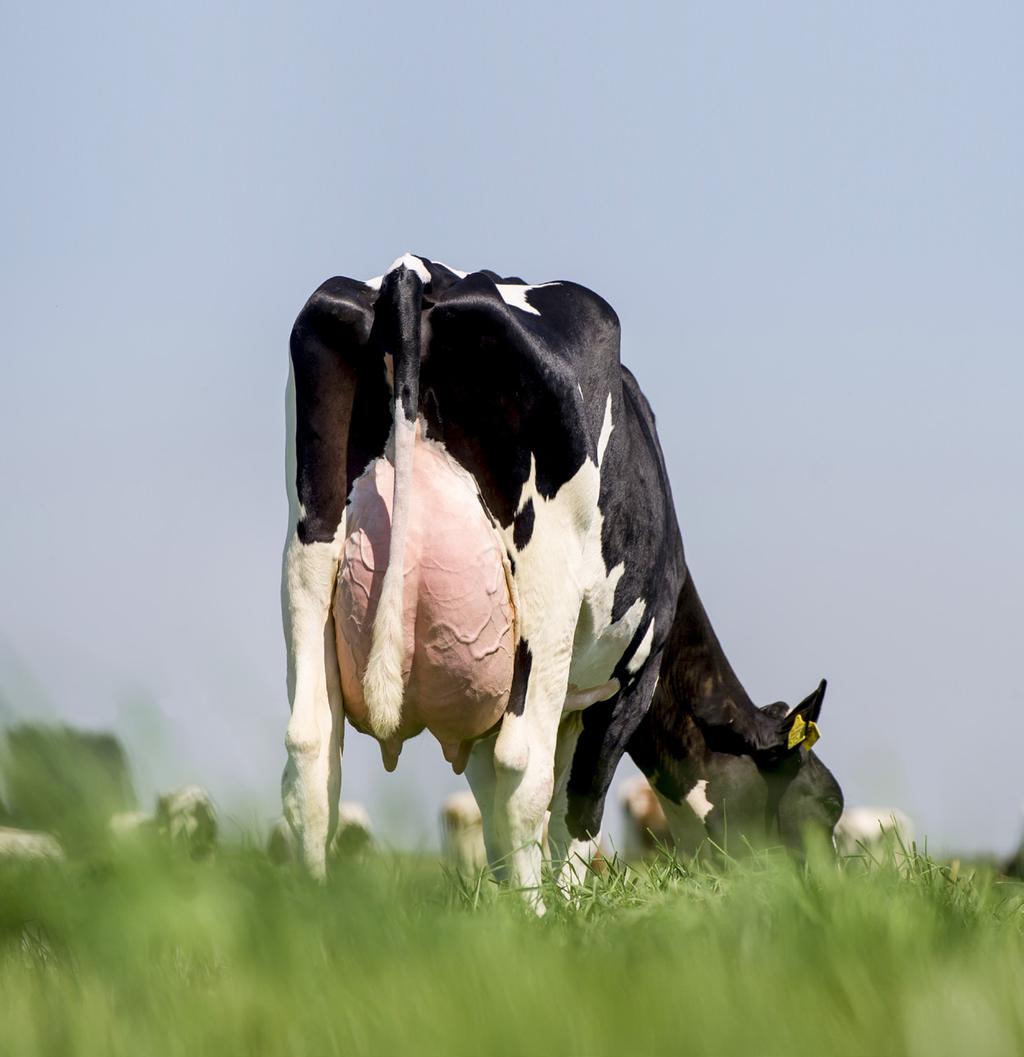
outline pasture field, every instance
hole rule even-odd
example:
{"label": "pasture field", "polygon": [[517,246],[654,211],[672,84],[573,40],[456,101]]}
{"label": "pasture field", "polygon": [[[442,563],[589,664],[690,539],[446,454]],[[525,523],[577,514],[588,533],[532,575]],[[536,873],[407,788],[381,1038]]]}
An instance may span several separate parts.
{"label": "pasture field", "polygon": [[803,867],[771,852],[726,865],[682,863],[666,855],[638,870],[613,863],[606,876],[593,878],[572,907],[549,892],[550,913],[542,920],[529,919],[514,895],[486,882],[459,884],[431,857],[384,854],[343,864],[322,889],[242,843],[199,863],[155,851],[84,856],[60,866],[44,863],[0,866],[0,1052],[20,1057],[88,1055],[366,1055],[903,1054],[1012,1054],[1024,1052],[1024,888],[983,870],[950,867],[913,853],[883,864],[813,862]]}

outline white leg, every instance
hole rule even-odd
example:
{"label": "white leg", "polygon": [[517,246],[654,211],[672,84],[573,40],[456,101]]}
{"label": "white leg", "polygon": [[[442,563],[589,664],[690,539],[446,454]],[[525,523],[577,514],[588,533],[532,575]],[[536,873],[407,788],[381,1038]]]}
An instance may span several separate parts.
{"label": "white leg", "polygon": [[563,717],[558,730],[554,770],[554,792],[550,806],[551,815],[548,833],[548,840],[552,865],[557,872],[559,888],[568,897],[576,887],[589,876],[590,866],[600,846],[600,833],[583,840],[572,837],[567,827],[567,786],[573,756],[582,728],[582,713],[574,712]]}
{"label": "white leg", "polygon": [[506,715],[495,746],[496,794],[493,815],[494,830],[502,857],[507,865],[507,876],[510,883],[521,890],[526,901],[539,915],[545,913],[540,892],[542,856],[543,822],[553,792],[554,732],[545,730],[542,725],[520,716]]}
{"label": "white leg", "polygon": [[545,913],[540,892],[544,818],[553,797],[555,758],[558,730],[567,688],[571,635],[565,638],[563,649],[539,649],[533,656],[522,714],[506,713],[494,747],[495,778],[494,828],[500,851],[507,857],[509,881],[522,891],[527,902],[539,915]]}
{"label": "white leg", "polygon": [[506,865],[501,859],[500,843],[495,832],[494,819],[494,811],[496,780],[494,759],[495,737],[491,737],[477,742],[473,746],[464,772],[482,815],[483,836],[489,865],[499,879],[503,879]]}
{"label": "white leg", "polygon": [[[528,903],[540,914],[545,912],[540,894],[543,821],[553,796],[557,736],[567,694],[574,642],[585,583],[592,570],[583,570],[584,545],[597,507],[599,480],[595,467],[586,461],[572,481],[565,484],[550,501],[536,492],[536,460],[532,460],[529,488],[524,488],[520,504],[532,501],[536,519],[532,537],[521,549],[516,546],[514,531],[503,530],[510,553],[517,557],[513,581],[518,622],[517,671],[513,679],[513,696],[494,745],[495,782],[494,827],[501,851],[508,857],[510,883],[521,888]],[[525,687],[517,687],[516,678],[525,679]]]}
{"label": "white leg", "polygon": [[285,739],[288,759],[282,779],[283,810],[297,838],[301,860],[313,877],[321,879],[325,876],[327,846],[336,826],[341,780],[341,752],[343,733],[343,712],[331,606],[338,562],[338,547],[332,543],[302,544],[294,535],[286,546],[282,580],[282,600],[288,659],[288,685],[291,714]]}

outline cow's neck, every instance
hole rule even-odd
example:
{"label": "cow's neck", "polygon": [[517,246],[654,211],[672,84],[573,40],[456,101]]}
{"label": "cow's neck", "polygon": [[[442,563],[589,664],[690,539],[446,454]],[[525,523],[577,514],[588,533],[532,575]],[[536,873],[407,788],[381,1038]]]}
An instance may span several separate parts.
{"label": "cow's neck", "polygon": [[760,714],[733,670],[715,633],[688,570],[680,592],[673,625],[660,676],[660,705],[665,723],[687,714],[693,715],[709,746],[718,751],[745,752],[758,726]]}

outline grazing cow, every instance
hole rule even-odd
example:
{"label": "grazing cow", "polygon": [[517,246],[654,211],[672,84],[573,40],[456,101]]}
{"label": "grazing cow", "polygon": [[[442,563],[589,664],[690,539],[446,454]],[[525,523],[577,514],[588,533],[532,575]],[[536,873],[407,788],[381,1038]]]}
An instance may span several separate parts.
{"label": "grazing cow", "polygon": [[462,790],[447,797],[442,805],[440,821],[443,857],[459,872],[468,876],[475,875],[487,866],[487,857],[483,835],[483,825],[481,812],[471,790]]}
{"label": "grazing cow", "polygon": [[0,826],[0,861],[41,859],[61,862],[66,857],[59,840],[49,833]]}
{"label": "grazing cow", "polygon": [[81,852],[104,839],[108,819],[114,813],[134,810],[136,802],[128,758],[120,741],[109,733],[87,731],[63,725],[23,723],[6,730],[0,764],[11,819],[15,825],[31,830],[39,830],[55,834],[70,853]]}
{"label": "grazing cow", "polygon": [[153,831],[155,824],[154,818],[145,812],[141,811],[119,812],[112,815],[108,821],[108,830],[112,838],[119,841],[132,840],[141,835],[148,835]]}
{"label": "grazing cow", "polygon": [[635,775],[624,781],[620,789],[620,802],[623,814],[624,834],[621,852],[626,861],[645,857],[661,847],[678,847],[682,850],[691,851],[697,847],[704,835],[703,828],[697,816],[693,814],[690,838],[676,845],[663,808],[656,793],[643,775]]}
{"label": "grazing cow", "polygon": [[[428,728],[457,773],[465,771],[480,808],[488,856],[540,912],[541,825],[549,806],[551,853],[571,881],[574,864],[593,858],[605,796],[617,763],[628,746],[670,802],[689,793],[670,766],[686,769],[683,743],[671,744],[664,767],[654,757],[657,724],[637,742],[637,730],[650,708],[689,579],[653,415],[632,374],[619,361],[619,323],[612,308],[596,294],[570,281],[533,285],[484,270],[468,274],[407,254],[376,280],[329,279],[311,296],[292,329],[290,387],[290,524],[283,561],[282,591],[291,705],[282,801],[310,871],[321,877],[339,800],[342,717],[379,741],[386,769],[394,769],[404,740]],[[820,693],[784,715],[765,713],[724,688],[710,656],[695,695],[662,694],[672,710],[693,713],[714,751],[750,754],[756,771],[769,766],[794,779],[799,732],[815,729]],[[676,735],[679,717],[671,714],[667,734]]]}
{"label": "grazing cow", "polygon": [[204,858],[212,853],[219,832],[215,808],[208,792],[197,785],[188,785],[158,797],[154,822],[157,833],[169,841],[172,846],[185,850],[194,859]]}
{"label": "grazing cow", "polygon": [[368,812],[362,804],[354,801],[342,801],[339,806],[337,826],[331,847],[335,855],[352,855],[364,852],[372,848],[374,843],[372,827]]}
{"label": "grazing cow", "polygon": [[[354,801],[342,801],[338,807],[338,821],[329,850],[329,857],[338,857],[358,855],[372,848],[374,843],[372,827],[368,813],[362,804]],[[295,834],[286,820],[280,820],[272,827],[268,837],[266,849],[268,858],[277,865],[295,861],[297,849]]]}
{"label": "grazing cow", "polygon": [[899,809],[891,807],[878,808],[861,806],[844,809],[835,829],[836,850],[843,856],[852,856],[904,849],[909,850],[913,842],[913,824],[909,816]]}
{"label": "grazing cow", "polygon": [[[473,876],[489,865],[484,839],[482,813],[471,790],[463,790],[450,795],[443,801],[440,817],[442,855],[458,872],[468,876]],[[600,873],[605,869],[607,856],[602,846],[598,846],[589,862],[590,871]],[[550,813],[546,813],[542,834],[541,847],[544,856],[550,859],[549,833]],[[574,880],[582,880],[586,872],[581,869],[574,873]]]}

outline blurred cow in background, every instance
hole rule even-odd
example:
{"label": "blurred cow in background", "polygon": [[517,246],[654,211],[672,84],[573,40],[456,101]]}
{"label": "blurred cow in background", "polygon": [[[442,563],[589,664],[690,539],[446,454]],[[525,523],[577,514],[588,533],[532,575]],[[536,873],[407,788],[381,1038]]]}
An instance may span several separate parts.
{"label": "blurred cow in background", "polygon": [[23,830],[7,827],[0,827],[0,861],[36,859],[44,859],[54,861],[61,861],[65,858],[64,851],[60,843],[53,835],[43,832]]}
{"label": "blurred cow in background", "polygon": [[142,811],[122,812],[112,815],[108,821],[108,834],[119,842],[157,839],[197,859],[209,857],[216,845],[219,829],[216,811],[210,794],[198,785],[187,785],[157,797],[155,814],[150,815]]}
{"label": "blurred cow in background", "polygon": [[[655,792],[643,775],[636,775],[624,780],[620,790],[620,801],[623,813],[624,833],[621,854],[627,860],[640,859],[657,850],[659,846],[674,847],[673,837],[664,811]],[[698,842],[704,836],[703,827],[694,815],[694,831]]]}
{"label": "blurred cow in background", "polygon": [[203,858],[211,854],[216,843],[219,829],[215,809],[209,793],[198,785],[188,785],[159,797],[156,806],[155,822],[157,833],[169,841],[172,847],[180,848],[196,859]]}
{"label": "blurred cow in background", "polygon": [[[443,803],[440,815],[442,854],[445,860],[460,873],[467,876],[475,875],[488,866],[488,858],[485,844],[482,814],[472,792],[468,790],[462,790],[447,797]],[[584,863],[570,864],[577,880],[582,880],[590,871],[601,872],[606,868],[606,855],[601,845],[595,842],[590,854]],[[546,813],[542,833],[541,850],[545,857],[549,856],[548,830],[550,815]]]}
{"label": "blurred cow in background", "polygon": [[443,801],[440,818],[442,849],[443,856],[458,872],[468,876],[477,874],[486,867],[488,862],[483,833],[482,814],[471,791],[467,789],[452,794]]}
{"label": "blurred cow in background", "polygon": [[867,853],[872,855],[889,851],[909,850],[913,842],[913,825],[909,816],[899,809],[892,807],[860,807],[846,808],[835,827],[835,841],[837,853],[844,856],[855,856]]}
{"label": "blurred cow in background", "polygon": [[29,830],[38,830],[53,834],[68,851],[88,849],[104,839],[110,815],[134,810],[137,806],[127,755],[118,739],[110,733],[79,730],[68,726],[22,723],[7,730],[0,759],[0,766],[7,799],[10,824]]}
{"label": "blurred cow in background", "polygon": [[[330,858],[357,855],[373,849],[374,839],[371,821],[366,809],[361,803],[353,801],[341,801],[338,810],[338,823],[329,850]],[[266,850],[269,859],[278,866],[297,859],[298,845],[291,827],[286,820],[280,819],[273,825],[268,836]]]}
{"label": "blurred cow in background", "polygon": [[108,831],[112,837],[119,841],[129,840],[140,834],[149,834],[154,830],[155,824],[153,816],[142,810],[126,812],[119,812],[112,815],[108,821]]}

